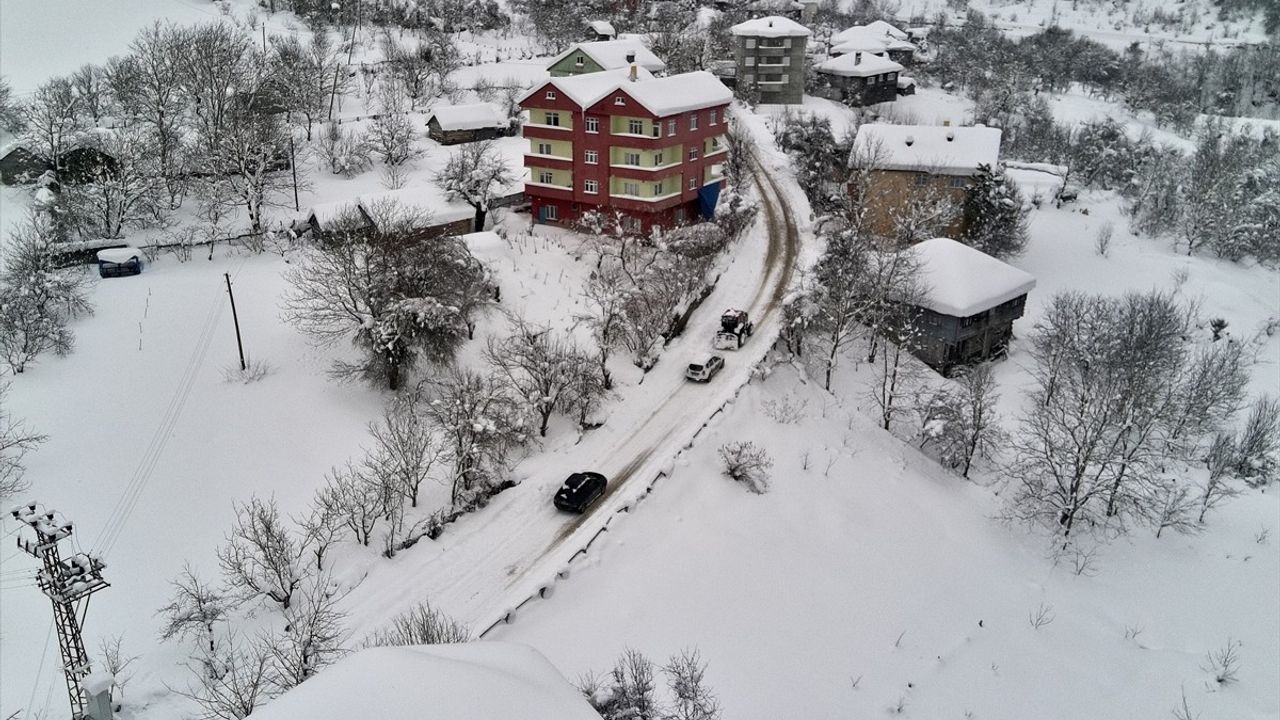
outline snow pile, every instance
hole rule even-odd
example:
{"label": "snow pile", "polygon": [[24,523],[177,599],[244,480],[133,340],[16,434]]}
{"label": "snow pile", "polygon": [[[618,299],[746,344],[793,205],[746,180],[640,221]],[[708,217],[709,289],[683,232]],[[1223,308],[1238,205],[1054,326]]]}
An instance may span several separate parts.
{"label": "snow pile", "polygon": [[444,131],[467,130],[486,128],[500,128],[507,127],[509,123],[504,114],[494,105],[484,102],[469,104],[447,106],[436,108],[428,118],[428,124],[433,117]]}
{"label": "snow pile", "polygon": [[926,172],[949,175],[972,175],[981,164],[995,166],[999,158],[1001,130],[980,125],[967,127],[867,124],[859,128],[852,151],[855,158],[875,158],[876,169]]}
{"label": "snow pile", "polygon": [[785,17],[777,16],[770,16],[746,21],[731,27],[731,31],[735,36],[775,38],[788,37],[807,37],[811,35],[811,31],[804,26]]}
{"label": "snow pile", "polygon": [[854,52],[826,60],[816,67],[817,72],[844,77],[866,77],[893,72],[901,72],[904,68],[898,63],[876,55],[862,52]]}
{"label": "snow pile", "polygon": [[118,264],[126,263],[136,259],[141,259],[143,255],[141,250],[131,247],[122,247],[99,250],[96,254],[96,257],[99,262],[104,262]]}
{"label": "snow pile", "polygon": [[945,315],[962,318],[971,316],[1028,293],[1036,284],[1035,278],[1029,274],[977,250],[949,238],[936,238],[916,244],[914,251],[921,264],[921,278],[928,289],[924,307]]}
{"label": "snow pile", "polygon": [[547,65],[549,67],[578,52],[582,52],[606,70],[627,69],[631,63],[628,59],[628,55],[634,55],[634,61],[638,67],[657,73],[665,70],[667,64],[654,54],[642,43],[634,38],[580,43],[554,57]]}
{"label": "snow pile", "polygon": [[376,718],[380,720],[418,720],[426,716],[454,720],[495,720],[499,718],[520,718],[524,720],[600,720],[582,696],[539,652],[530,647],[510,643],[474,642],[466,644],[371,648],[354,653],[250,715],[253,720],[349,720],[353,718]]}

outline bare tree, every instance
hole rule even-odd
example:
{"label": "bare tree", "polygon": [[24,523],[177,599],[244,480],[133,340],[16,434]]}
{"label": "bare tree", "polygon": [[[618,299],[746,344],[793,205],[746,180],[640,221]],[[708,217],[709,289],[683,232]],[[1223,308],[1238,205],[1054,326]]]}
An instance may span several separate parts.
{"label": "bare tree", "polygon": [[412,609],[395,617],[387,626],[372,633],[364,642],[366,647],[380,646],[400,646],[463,643],[473,640],[470,630],[464,625],[458,623],[425,601],[418,604]]}
{"label": "bare tree", "polygon": [[413,143],[416,135],[413,124],[407,116],[408,109],[405,104],[403,91],[396,83],[385,79],[380,83],[377,99],[377,115],[373,120],[369,130],[369,139],[377,155],[388,165],[399,165],[416,157],[418,152]]}
{"label": "bare tree", "polygon": [[769,485],[769,471],[774,463],[766,450],[748,441],[737,441],[724,444],[718,450],[725,467],[725,474],[734,480],[743,484],[753,493],[760,494],[767,492]]}
{"label": "bare tree", "polygon": [[497,369],[516,397],[521,398],[539,418],[539,434],[545,438],[550,418],[555,411],[568,409],[574,396],[578,376],[583,372],[594,372],[579,363],[581,354],[573,344],[547,327],[535,325],[518,316],[511,316],[510,321],[511,333],[502,339],[490,338],[485,353],[486,360]]}
{"label": "bare tree", "polygon": [[226,116],[216,137],[206,139],[200,154],[203,171],[199,177],[202,198],[208,205],[220,209],[243,208],[249,218],[251,231],[255,234],[263,233],[268,208],[291,206],[292,177],[288,171],[290,160],[287,131],[277,116],[248,109],[237,109]]}
{"label": "bare tree", "polygon": [[238,602],[245,602],[259,596],[266,596],[286,610],[290,608],[294,594],[307,575],[302,563],[302,549],[283,521],[277,509],[274,499],[264,502],[254,497],[247,504],[236,507],[237,523],[217,553],[222,572]]}
{"label": "bare tree", "polygon": [[57,249],[54,228],[47,217],[33,213],[27,220],[10,231],[10,242],[4,253],[3,269],[0,273],[0,356],[16,374],[24,372],[27,364],[46,351],[65,356],[73,348],[74,336],[68,324],[71,319],[92,312],[86,293],[88,278],[80,269],[59,269],[55,260]]}
{"label": "bare tree", "polygon": [[13,94],[12,87],[6,79],[0,76],[0,129],[17,135],[23,130],[23,121],[20,107]]}
{"label": "bare tree", "polygon": [[625,291],[621,286],[622,274],[619,268],[611,264],[606,267],[599,268],[591,274],[582,294],[588,312],[578,317],[590,326],[597,348],[596,363],[604,390],[610,390],[613,386],[612,377],[608,365],[610,351],[618,344],[623,328],[625,301]]}
{"label": "bare tree", "polygon": [[1236,442],[1236,473],[1253,487],[1262,487],[1275,480],[1280,471],[1280,398],[1263,395],[1254,405]]}
{"label": "bare tree", "polygon": [[372,168],[373,164],[372,154],[373,148],[364,134],[355,129],[344,131],[341,125],[335,122],[330,122],[325,125],[319,140],[319,153],[326,161],[333,173],[348,176],[360,174]]}
{"label": "bare tree", "polygon": [[309,552],[315,561],[314,572],[319,573],[325,570],[325,559],[329,550],[338,539],[343,526],[343,520],[336,507],[320,502],[325,489],[321,489],[306,515],[300,520],[294,520],[301,532],[301,543],[305,550]]}
{"label": "bare tree", "polygon": [[71,82],[65,78],[54,78],[39,87],[35,92],[21,107],[21,119],[25,129],[24,139],[29,143],[32,151],[48,160],[57,171],[62,171],[64,154],[70,149],[76,136],[85,126],[81,113],[81,103]]}
{"label": "bare tree", "polygon": [[226,621],[230,607],[230,602],[221,591],[204,581],[188,564],[176,580],[171,581],[174,591],[168,603],[156,612],[164,618],[160,637],[166,641],[180,636],[195,641],[202,650],[202,657],[212,658],[217,656],[220,635],[217,629],[219,624]]}
{"label": "bare tree", "polygon": [[1214,438],[1208,450],[1205,460],[1209,475],[1201,490],[1200,509],[1197,522],[1203,524],[1206,513],[1225,500],[1238,495],[1239,491],[1229,485],[1228,481],[1236,463],[1236,448],[1234,440],[1229,434],[1219,433]]}
{"label": "bare tree", "polygon": [[14,499],[29,488],[29,483],[24,479],[25,468],[22,461],[27,452],[31,451],[47,440],[47,436],[32,430],[20,419],[14,418],[10,411],[7,400],[9,382],[0,381],[0,502],[6,502]]}
{"label": "bare tree", "polygon": [[273,74],[270,85],[289,111],[302,116],[308,143],[312,138],[313,125],[324,115],[332,94],[336,93],[345,84],[346,76],[341,70],[341,60],[338,49],[327,32],[313,32],[309,43],[303,43],[296,34],[271,36]]}
{"label": "bare tree", "polygon": [[453,467],[451,483],[451,504],[456,508],[470,506],[483,499],[499,482],[506,469],[509,452],[527,440],[528,430],[519,405],[508,396],[503,385],[496,378],[483,376],[468,370],[456,369],[429,384],[432,398],[426,405],[426,412],[437,424],[447,443],[446,457]]}
{"label": "bare tree", "polygon": [[960,470],[962,477],[968,478],[974,459],[980,455],[987,455],[1000,444],[1004,433],[999,429],[996,408],[999,396],[990,365],[984,364],[969,369],[958,379],[957,388],[937,391],[925,401],[920,409],[923,441],[921,445],[932,444],[937,448],[940,461],[948,467]]}
{"label": "bare tree", "polygon": [[337,592],[326,577],[318,577],[300,595],[298,602],[284,612],[288,624],[282,634],[273,636],[265,644],[269,647],[274,660],[271,670],[273,683],[279,690],[287,690],[303,682],[344,654],[343,645],[346,635],[343,625],[346,616],[337,607],[344,594]]}
{"label": "bare tree", "polygon": [[[317,493],[315,501],[316,511],[339,522],[349,530],[356,541],[365,546],[369,545],[379,520],[385,516],[384,496],[377,482],[367,476],[363,465],[348,461],[344,466],[333,468],[327,477],[327,485]],[[318,565],[322,557],[322,551],[317,560]]]}
{"label": "bare tree", "polygon": [[662,714],[662,720],[719,720],[721,713],[719,704],[710,688],[705,683],[706,662],[702,660],[698,650],[682,650],[678,655],[673,655],[663,669],[672,698],[671,707]]}
{"label": "bare tree", "polygon": [[93,124],[97,124],[110,110],[111,98],[103,67],[91,64],[83,65],[69,77],[82,110]]}
{"label": "bare tree", "polygon": [[122,647],[122,637],[118,635],[102,638],[99,645],[102,669],[112,677],[112,691],[111,695],[117,706],[115,710],[119,710],[118,703],[123,696],[125,688],[132,678],[132,672],[128,669],[141,656],[129,656],[124,653]]}
{"label": "bare tree", "polygon": [[604,679],[589,675],[579,682],[579,688],[592,706],[606,720],[658,720],[660,709],[657,698],[654,666],[648,658],[638,651],[627,649]]}
{"label": "bare tree", "polygon": [[164,191],[162,168],[157,164],[158,151],[154,135],[146,128],[133,126],[98,136],[89,144],[115,160],[112,164],[96,167],[86,182],[67,186],[63,191],[71,211],[85,227],[83,233],[90,237],[121,238],[126,227],[141,228],[157,224],[163,217],[166,206],[161,196]]}
{"label": "bare tree", "polygon": [[373,443],[367,463],[377,467],[380,473],[389,477],[396,494],[409,501],[412,507],[417,507],[420,486],[428,477],[443,453],[442,441],[437,430],[429,424],[421,409],[417,391],[392,400],[385,412],[380,423],[370,423],[369,430]]}
{"label": "bare tree", "polygon": [[475,211],[475,231],[483,231],[487,215],[493,202],[503,194],[516,179],[516,175],[493,141],[467,143],[452,153],[447,163],[436,175],[436,182],[450,197],[468,203]]}
{"label": "bare tree", "polygon": [[[199,660],[196,665],[186,664],[194,677],[185,690],[173,689],[176,693],[193,701],[200,707],[200,720],[242,720],[278,694],[273,678],[273,655],[270,647],[260,641],[245,642],[232,636],[225,646]],[[216,672],[209,672],[209,668],[215,668]]]}
{"label": "bare tree", "polygon": [[348,338],[367,354],[362,362],[336,364],[335,374],[385,381],[390,389],[399,389],[403,373],[422,359],[446,363],[467,336],[468,314],[478,308],[479,287],[487,287],[489,273],[459,238],[439,238],[429,241],[413,239],[421,218],[400,205],[389,204],[372,208],[376,228],[369,229],[362,214],[352,212],[334,222],[338,229],[302,257],[287,274],[291,287],[284,306],[284,316],[319,343],[329,345]]}
{"label": "bare tree", "polygon": [[127,117],[139,119],[152,130],[157,142],[156,161],[169,192],[170,206],[176,207],[183,188],[181,165],[184,105],[182,99],[182,90],[178,79],[185,50],[181,31],[158,21],[140,32],[130,46],[130,54],[122,59],[109,61],[105,75],[114,95]]}

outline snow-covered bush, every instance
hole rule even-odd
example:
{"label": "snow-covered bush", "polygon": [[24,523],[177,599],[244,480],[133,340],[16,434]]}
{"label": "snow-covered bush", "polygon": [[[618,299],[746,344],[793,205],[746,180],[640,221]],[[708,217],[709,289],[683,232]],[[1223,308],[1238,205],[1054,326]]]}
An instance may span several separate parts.
{"label": "snow-covered bush", "polygon": [[767,492],[769,485],[769,472],[773,465],[773,461],[766,450],[748,441],[734,441],[719,447],[719,454],[724,464],[724,473],[734,480],[741,483],[753,493],[760,494]]}
{"label": "snow-covered bush", "polygon": [[965,243],[997,258],[1007,258],[1019,254],[1025,246],[1028,239],[1027,219],[1021,195],[1015,183],[1001,169],[979,164],[978,171],[966,193],[963,210],[966,226],[965,232],[961,239]]}
{"label": "snow-covered bush", "polygon": [[472,641],[471,631],[464,625],[459,623],[425,601],[418,604],[413,608],[397,616],[386,626],[373,632],[364,642],[365,647],[386,646],[401,646],[462,643]]}
{"label": "snow-covered bush", "polygon": [[55,262],[57,248],[52,224],[47,216],[34,214],[29,219],[12,230],[0,274],[0,357],[14,373],[22,373],[30,362],[47,351],[66,356],[74,346],[74,336],[68,324],[71,319],[91,312],[92,308],[86,296],[89,280],[82,268],[59,269]]}
{"label": "snow-covered bush", "polygon": [[333,173],[348,176],[357,175],[370,169],[373,164],[373,149],[365,134],[356,129],[345,130],[338,123],[330,122],[324,128],[319,137],[318,150]]}

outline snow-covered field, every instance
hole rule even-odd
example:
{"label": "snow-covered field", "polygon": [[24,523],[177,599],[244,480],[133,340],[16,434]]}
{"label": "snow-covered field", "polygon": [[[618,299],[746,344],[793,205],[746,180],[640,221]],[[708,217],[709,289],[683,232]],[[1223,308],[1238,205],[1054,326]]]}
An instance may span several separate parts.
{"label": "snow-covered field", "polygon": [[[1089,573],[1052,562],[1043,536],[996,521],[1002,500],[989,467],[966,483],[874,424],[856,365],[842,366],[832,395],[787,364],[747,383],[778,321],[766,291],[780,280],[763,223],[743,238],[707,306],[647,377],[617,359],[619,390],[605,427],[583,436],[562,420],[514,471],[523,482],[482,511],[390,561],[352,543],[337,552],[340,580],[359,587],[345,600],[354,641],[420,600],[430,600],[479,630],[549,582],[608,516],[618,519],[545,600],[533,600],[486,637],[533,644],[567,676],[607,669],[626,646],[662,660],[684,647],[699,646],[728,719],[864,717],[895,710],[920,718],[1167,718],[1183,694],[1204,719],[1280,717],[1280,503],[1275,492],[1248,492],[1213,514],[1199,536],[1137,534],[1101,547]],[[214,551],[233,521],[233,503],[272,496],[285,514],[299,515],[331,467],[358,453],[389,395],[363,385],[336,383],[326,371],[349,347],[317,349],[279,316],[288,256],[244,254],[220,246],[211,260],[162,257],[140,276],[97,282],[91,294],[96,313],[75,323],[77,349],[66,358],[43,357],[12,384],[11,410],[51,438],[26,460],[34,496],[76,521],[78,548],[103,553],[112,587],[94,598],[87,623],[88,644],[120,634],[126,654],[142,654],[126,694],[126,717],[168,720],[186,711],[164,687],[183,682],[180,647],[159,644],[155,615],[185,563],[215,577]],[[1176,252],[1165,241],[1129,235],[1115,195],[1087,192],[1077,204],[1032,213],[1030,248],[1013,262],[1039,281],[1015,330],[1024,338],[1054,292],[1174,289],[1243,338],[1280,313],[1280,273]],[[0,7],[0,67],[21,96],[45,78],[123,52],[136,30],[159,18],[181,23],[213,20],[220,7],[182,0],[130,0],[113,5],[7,0]],[[15,527],[5,514],[0,529],[0,718],[64,707],[48,605],[31,581],[32,563],[11,545]],[[580,258],[582,237],[554,229],[524,235],[529,216],[499,214],[509,238],[473,236],[473,250],[496,271],[505,309],[569,331],[577,325],[578,293],[592,267]],[[705,350],[718,310],[735,304],[774,314],[711,387],[685,385],[680,374],[685,359]],[[589,467],[634,480],[582,524],[553,513],[548,498],[565,471]],[[463,45],[485,63],[459,70],[455,79],[532,82],[545,74],[523,37],[468,39]],[[1201,23],[1178,32],[1114,27],[1116,16],[1060,7],[1058,18],[1101,40],[1256,38],[1254,25]],[[776,461],[771,492],[752,496],[723,476],[715,450],[730,439],[765,445]],[[763,164],[796,216],[805,244],[800,265],[814,260],[807,204],[768,141],[768,118],[786,110],[764,106],[741,120],[758,137]],[[929,124],[972,122],[970,102],[939,90],[925,89],[892,105],[895,118]],[[384,189],[377,169],[349,179],[331,175],[310,158],[302,171],[316,181],[301,197],[302,209]],[[223,273],[231,275],[248,355],[272,371],[250,385],[223,377],[237,359]],[[1149,124],[1111,103],[1071,93],[1053,98],[1063,122],[1118,115],[1136,134]],[[1024,339],[997,368],[1006,420],[1017,414],[1028,379]],[[1232,638],[1243,642],[1240,682],[1219,688],[1200,666]],[[1261,344],[1251,393],[1280,392],[1280,336]],[[428,186],[450,152],[423,137],[407,184]],[[993,1],[973,3],[1016,31],[1036,28],[1051,10],[1049,0],[1024,15]],[[0,231],[17,223],[30,199],[26,190],[0,190]],[[462,351],[461,362],[476,365],[486,338],[502,331],[504,319],[494,312]],[[853,125],[848,108],[807,97],[802,110],[829,117],[837,134]],[[1109,257],[1093,253],[1092,236],[1107,221],[1117,228]],[[76,40],[75,52],[50,52],[33,27]],[[518,168],[526,141],[509,137],[498,146]],[[693,430],[731,397],[730,405],[685,449]],[[791,423],[772,419],[779,404],[802,409]],[[339,116],[356,117],[368,108],[354,97]],[[294,22],[281,15],[268,21],[268,31],[286,31]],[[427,489],[427,507],[447,499],[440,485]],[[902,13],[933,12],[938,2],[923,0]],[[1028,618],[1042,612],[1054,619],[1036,630]],[[280,224],[296,215],[289,206],[273,213]],[[641,502],[644,486],[664,473]],[[1161,140],[1188,142],[1161,130]]]}

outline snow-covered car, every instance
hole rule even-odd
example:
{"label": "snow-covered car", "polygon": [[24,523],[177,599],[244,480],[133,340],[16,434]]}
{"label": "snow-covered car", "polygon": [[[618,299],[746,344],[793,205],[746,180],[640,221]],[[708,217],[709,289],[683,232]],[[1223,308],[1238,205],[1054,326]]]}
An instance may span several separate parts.
{"label": "snow-covered car", "polygon": [[714,339],[713,345],[716,349],[727,350],[735,350],[740,348],[753,333],[754,325],[750,320],[747,311],[730,309],[724,312],[721,317],[721,326]]}
{"label": "snow-covered car", "polygon": [[141,250],[131,247],[102,249],[95,254],[100,277],[104,278],[136,275],[142,272],[144,260],[144,256]]}
{"label": "snow-covered car", "polygon": [[594,472],[578,472],[570,475],[565,481],[554,497],[554,504],[557,509],[579,513],[585,512],[587,508],[604,494],[607,483],[607,479],[602,474]]}
{"label": "snow-covered car", "polygon": [[724,366],[724,359],[718,355],[710,355],[707,360],[700,363],[692,363],[688,365],[685,375],[687,379],[699,382],[709,382]]}

